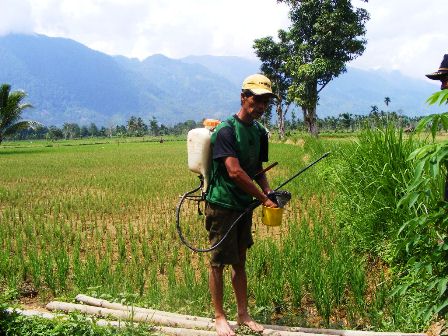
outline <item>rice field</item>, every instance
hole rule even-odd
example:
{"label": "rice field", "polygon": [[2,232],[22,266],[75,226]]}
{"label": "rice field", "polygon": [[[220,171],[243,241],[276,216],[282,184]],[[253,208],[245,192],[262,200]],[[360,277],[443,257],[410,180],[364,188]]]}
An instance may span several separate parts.
{"label": "rice field", "polygon": [[[212,317],[208,285],[208,254],[194,253],[181,244],[175,228],[175,211],[180,195],[199,185],[196,175],[187,169],[186,145],[185,141],[145,142],[110,141],[99,143],[64,143],[6,144],[0,148],[0,289],[16,289],[19,301],[41,304],[55,297],[70,299],[79,293],[171,311]],[[254,211],[254,244],[248,255],[249,298],[252,314],[262,322],[306,326],[330,326],[338,328],[358,328],[382,330],[406,329],[401,304],[388,297],[390,281],[387,270],[375,261],[353,251],[347,237],[342,234],[331,203],[337,193],[328,181],[333,160],[329,157],[283,188],[294,194],[279,228],[261,225],[259,208]],[[274,188],[325,152],[332,150],[337,156],[337,149],[345,143],[333,140],[321,141],[306,138],[295,144],[270,144],[270,162],[278,161],[279,165],[267,173]],[[191,202],[182,211],[184,233],[192,245],[207,248],[207,235],[196,203]],[[226,281],[225,306],[233,319],[235,310],[230,281]]]}

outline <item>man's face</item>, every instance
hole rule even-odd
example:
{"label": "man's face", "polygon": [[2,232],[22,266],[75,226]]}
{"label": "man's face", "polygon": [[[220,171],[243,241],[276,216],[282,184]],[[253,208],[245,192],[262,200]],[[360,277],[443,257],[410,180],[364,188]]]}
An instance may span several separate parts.
{"label": "man's face", "polygon": [[268,95],[256,95],[244,96],[243,94],[242,99],[242,108],[245,109],[248,114],[254,119],[259,119],[265,111],[270,101],[270,96]]}
{"label": "man's face", "polygon": [[441,80],[441,90],[448,89],[448,75],[444,77]]}

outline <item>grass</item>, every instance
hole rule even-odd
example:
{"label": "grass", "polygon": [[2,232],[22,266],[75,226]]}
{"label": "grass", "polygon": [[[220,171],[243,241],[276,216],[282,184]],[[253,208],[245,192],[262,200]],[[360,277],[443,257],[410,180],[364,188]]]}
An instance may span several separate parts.
{"label": "grass", "polygon": [[[186,142],[127,142],[115,141],[95,143],[86,146],[74,141],[63,145],[0,146],[0,170],[3,176],[0,191],[0,283],[2,288],[17,289],[16,301],[25,296],[25,287],[34,289],[41,303],[56,297],[71,298],[80,293],[190,314],[212,316],[208,290],[207,255],[193,253],[180,243],[175,228],[175,208],[181,194],[198,186],[197,177],[187,169]],[[279,161],[280,165],[267,173],[271,183],[275,187],[328,150],[334,154],[283,188],[293,193],[293,198],[287,209],[282,226],[273,228],[262,226],[257,208],[254,218],[254,234],[256,243],[248,255],[249,296],[252,312],[260,321],[313,327],[324,326],[386,330],[411,329],[416,326],[392,317],[399,311],[387,297],[391,280],[382,278],[381,272],[368,272],[375,264],[353,249],[345,230],[340,230],[339,213],[335,213],[333,203],[338,193],[331,183],[333,166],[338,163],[340,148],[346,148],[348,141],[304,139],[298,144],[273,143],[270,149],[270,162]],[[196,246],[208,246],[202,216],[198,216],[196,203],[190,203],[183,211],[185,235]],[[225,305],[233,319],[236,310],[229,281],[226,281]]]}

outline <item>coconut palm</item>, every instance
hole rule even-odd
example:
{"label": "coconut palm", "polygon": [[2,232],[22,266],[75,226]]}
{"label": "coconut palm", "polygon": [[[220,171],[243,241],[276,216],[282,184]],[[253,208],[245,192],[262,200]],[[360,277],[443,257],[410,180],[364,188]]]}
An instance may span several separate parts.
{"label": "coconut palm", "polygon": [[391,101],[390,97],[385,97],[384,100],[385,103],[387,107],[388,107],[388,106]]}
{"label": "coconut palm", "polygon": [[372,105],[371,108],[370,116],[372,116],[376,119],[380,118],[379,117],[379,113],[378,112],[379,110],[377,105]]}
{"label": "coconut palm", "polygon": [[26,93],[22,91],[18,91],[10,92],[11,88],[10,84],[2,84],[0,87],[0,145],[5,136],[12,135],[19,131],[30,127],[33,128],[40,124],[32,121],[20,121],[22,112],[27,108],[33,107],[28,103],[22,103],[22,100],[26,97]]}

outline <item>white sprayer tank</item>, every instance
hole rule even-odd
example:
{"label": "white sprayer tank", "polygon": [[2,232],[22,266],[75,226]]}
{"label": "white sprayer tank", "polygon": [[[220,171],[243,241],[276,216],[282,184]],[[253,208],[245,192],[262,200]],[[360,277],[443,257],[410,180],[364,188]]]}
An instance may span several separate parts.
{"label": "white sprayer tank", "polygon": [[192,171],[203,176],[204,178],[203,192],[207,191],[209,180],[211,160],[211,143],[210,145],[212,131],[220,122],[219,120],[209,119],[204,119],[204,128],[196,128],[189,131],[187,137],[188,164],[188,168]]}

